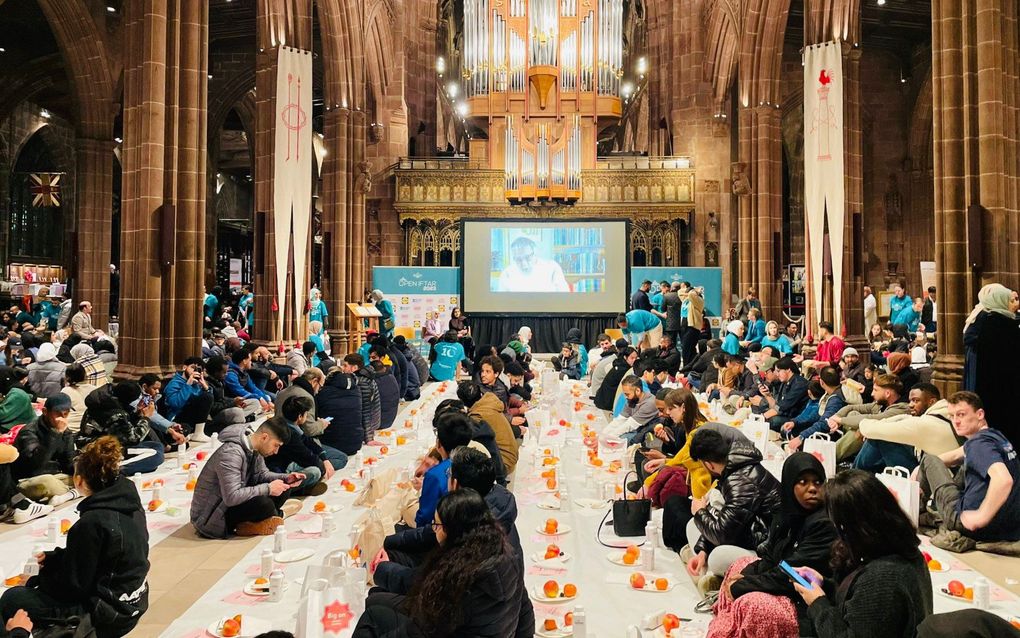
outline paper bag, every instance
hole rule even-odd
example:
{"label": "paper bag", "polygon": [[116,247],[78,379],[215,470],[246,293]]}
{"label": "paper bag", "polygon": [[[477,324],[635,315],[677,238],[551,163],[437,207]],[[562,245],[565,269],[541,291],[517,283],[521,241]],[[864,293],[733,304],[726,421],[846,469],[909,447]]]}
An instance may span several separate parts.
{"label": "paper bag", "polygon": [[763,458],[767,457],[768,451],[768,440],[770,428],[764,420],[752,417],[744,421],[741,430],[746,437],[753,442],[755,446],[762,454]]}
{"label": "paper bag", "polygon": [[826,473],[826,478],[833,478],[836,472],[836,442],[832,441],[827,434],[821,432],[817,432],[804,441],[803,447],[803,451],[814,455],[821,463]]}
{"label": "paper bag", "polygon": [[384,516],[374,508],[365,514],[356,526],[359,530],[357,545],[359,552],[358,564],[362,565],[372,560],[383,546],[385,538],[394,532],[394,526],[392,522],[386,520]]}
{"label": "paper bag", "polygon": [[389,492],[398,472],[392,468],[383,471],[374,476],[368,483],[356,499],[354,503],[355,506],[372,506],[380,499]]}
{"label": "paper bag", "polygon": [[876,475],[879,480],[890,490],[900,506],[908,516],[913,524],[917,527],[920,508],[920,487],[918,482],[910,478],[910,471],[901,466],[886,467],[882,473]]}
{"label": "paper bag", "polygon": [[374,509],[380,512],[385,519],[394,524],[402,520],[403,509],[406,504],[409,493],[416,503],[418,499],[418,493],[410,482],[403,483],[395,483],[387,493],[375,504]]}
{"label": "paper bag", "polygon": [[324,579],[317,579],[310,583],[306,582],[306,589],[299,604],[295,634],[295,638],[323,638],[322,624],[318,621],[322,618],[323,606],[322,598],[329,585],[328,581]]}
{"label": "paper bag", "polygon": [[326,586],[325,580],[318,580],[303,599],[297,616],[296,638],[336,638],[343,635],[349,635],[363,609],[363,596],[356,601],[350,597],[348,588],[342,585]]}

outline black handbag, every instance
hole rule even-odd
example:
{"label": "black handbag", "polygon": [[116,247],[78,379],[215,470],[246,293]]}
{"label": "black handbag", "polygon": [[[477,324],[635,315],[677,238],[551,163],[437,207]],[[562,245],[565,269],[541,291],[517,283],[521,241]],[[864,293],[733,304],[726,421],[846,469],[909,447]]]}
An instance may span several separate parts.
{"label": "black handbag", "polygon": [[[614,533],[620,537],[644,536],[646,532],[646,526],[651,516],[651,500],[647,498],[628,500],[625,494],[623,499],[613,501],[612,506],[613,521],[612,521]],[[632,473],[637,479],[636,472],[631,471],[624,478],[624,484]]]}

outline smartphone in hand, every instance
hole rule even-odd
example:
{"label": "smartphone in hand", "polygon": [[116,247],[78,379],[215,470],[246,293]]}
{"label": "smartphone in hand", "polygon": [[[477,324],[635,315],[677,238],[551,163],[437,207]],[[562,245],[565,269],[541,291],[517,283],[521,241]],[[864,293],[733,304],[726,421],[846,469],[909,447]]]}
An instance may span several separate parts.
{"label": "smartphone in hand", "polygon": [[790,578],[803,587],[809,589],[813,588],[813,584],[802,576],[785,561],[780,561],[779,566]]}

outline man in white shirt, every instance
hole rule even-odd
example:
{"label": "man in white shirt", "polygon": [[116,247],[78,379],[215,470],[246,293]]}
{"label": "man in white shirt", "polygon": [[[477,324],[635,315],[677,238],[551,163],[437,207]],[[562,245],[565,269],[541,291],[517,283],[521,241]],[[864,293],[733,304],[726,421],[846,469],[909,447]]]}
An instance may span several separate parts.
{"label": "man in white shirt", "polygon": [[569,286],[558,263],[536,256],[536,243],[529,238],[522,236],[514,240],[510,246],[511,262],[500,274],[496,292],[570,292]]}
{"label": "man in white shirt", "polygon": [[864,334],[870,334],[871,326],[878,323],[877,302],[870,286],[864,286],[863,291],[865,295],[863,304],[865,325],[864,328]]}

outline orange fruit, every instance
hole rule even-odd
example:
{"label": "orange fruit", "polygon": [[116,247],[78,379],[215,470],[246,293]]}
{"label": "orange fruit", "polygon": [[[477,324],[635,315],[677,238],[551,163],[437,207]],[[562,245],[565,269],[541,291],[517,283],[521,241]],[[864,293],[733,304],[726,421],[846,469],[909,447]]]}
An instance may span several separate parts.
{"label": "orange fruit", "polygon": [[345,489],[347,492],[351,492],[355,491],[356,487],[353,483],[349,482],[345,485]]}
{"label": "orange fruit", "polygon": [[1020,620],[1016,619],[1010,619],[1010,624],[1014,627],[1018,629],[1020,629]]}
{"label": "orange fruit", "polygon": [[188,480],[185,485],[185,489],[188,491],[193,491],[195,488],[197,484],[197,480]]}
{"label": "orange fruit", "polygon": [[552,470],[547,470],[540,473],[541,478],[554,478],[556,474],[555,469],[550,469]]}
{"label": "orange fruit", "polygon": [[627,565],[631,565],[635,564],[636,560],[637,560],[638,556],[637,554],[633,554],[625,553],[622,557],[622,562]]}
{"label": "orange fruit", "polygon": [[966,600],[973,601],[974,595],[973,587],[966,587],[964,591],[963,596]]}
{"label": "orange fruit", "polygon": [[618,485],[616,485],[614,491],[616,495],[622,494],[623,490],[622,486]]}
{"label": "orange fruit", "polygon": [[572,626],[573,624],[573,612],[568,612],[565,614],[564,621],[564,625],[568,627]]}
{"label": "orange fruit", "polygon": [[231,638],[239,636],[241,627],[239,622],[232,618],[225,621],[222,626],[221,635],[225,638]]}
{"label": "orange fruit", "polygon": [[544,529],[547,534],[553,534],[557,533],[558,529],[558,521],[555,519],[547,519]]}
{"label": "orange fruit", "polygon": [[73,523],[68,519],[62,519],[60,522],[60,528],[61,534],[66,535],[71,527]]}
{"label": "orange fruit", "polygon": [[4,584],[8,587],[13,587],[22,584],[23,580],[22,575],[19,574],[5,579]]}
{"label": "orange fruit", "polygon": [[564,597],[573,597],[577,595],[577,589],[576,585],[569,583],[563,587],[563,593]]}
{"label": "orange fruit", "polygon": [[268,584],[268,579],[260,577],[259,577],[254,580],[254,584],[257,585],[263,585]]}
{"label": "orange fruit", "polygon": [[380,447],[380,450],[381,454],[385,455],[388,454],[389,450],[389,448],[388,447],[384,445],[385,446]]}
{"label": "orange fruit", "polygon": [[554,631],[558,628],[555,619],[548,618],[544,621],[543,625],[543,629],[548,632],[550,631]]}
{"label": "orange fruit", "polygon": [[543,455],[546,456],[551,456],[552,452],[551,449],[547,448],[543,450]]}
{"label": "orange fruit", "polygon": [[592,465],[596,467],[602,467],[604,464],[603,460],[597,457],[593,457],[591,461]]}
{"label": "orange fruit", "polygon": [[930,570],[935,571],[940,571],[942,568],[942,564],[937,560],[933,559],[928,562],[928,566]]}
{"label": "orange fruit", "polygon": [[545,555],[545,559],[555,558],[560,556],[561,551],[559,547],[555,544],[551,544],[547,546]]}
{"label": "orange fruit", "polygon": [[954,596],[963,596],[965,591],[965,587],[962,582],[957,580],[953,580],[948,583],[947,588],[950,594]]}
{"label": "orange fruit", "polygon": [[547,598],[554,598],[558,597],[559,593],[559,587],[558,583],[554,580],[549,580],[544,584],[543,588],[543,592]]}
{"label": "orange fruit", "polygon": [[313,509],[314,512],[321,512],[325,511],[327,506],[325,502],[320,500],[315,503]]}
{"label": "orange fruit", "polygon": [[548,489],[555,489],[557,484],[557,482],[555,478],[550,478],[546,480],[546,485]]}
{"label": "orange fruit", "polygon": [[410,429],[414,426],[413,425],[411,420],[405,420],[404,425],[404,426],[406,429]]}
{"label": "orange fruit", "polygon": [[163,501],[159,499],[155,499],[148,502],[148,507],[149,511],[155,511],[162,505]]}
{"label": "orange fruit", "polygon": [[672,613],[664,614],[662,626],[668,635],[673,629],[677,629],[680,625],[680,621],[679,617]]}
{"label": "orange fruit", "polygon": [[632,588],[637,589],[643,589],[646,584],[646,580],[644,576],[640,573],[635,573],[630,576],[629,582]]}
{"label": "orange fruit", "polygon": [[559,460],[555,457],[547,457],[543,459],[543,466],[553,466],[557,464]]}
{"label": "orange fruit", "polygon": [[396,444],[399,446],[406,444],[407,438],[403,436],[397,436],[396,439]]}
{"label": "orange fruit", "polygon": [[656,589],[660,591],[664,591],[668,589],[669,584],[668,579],[664,578],[657,578],[654,583]]}

